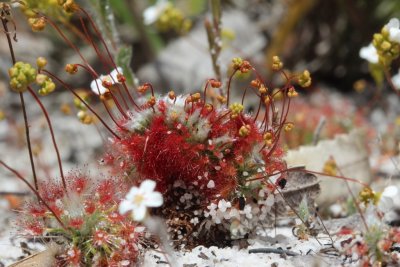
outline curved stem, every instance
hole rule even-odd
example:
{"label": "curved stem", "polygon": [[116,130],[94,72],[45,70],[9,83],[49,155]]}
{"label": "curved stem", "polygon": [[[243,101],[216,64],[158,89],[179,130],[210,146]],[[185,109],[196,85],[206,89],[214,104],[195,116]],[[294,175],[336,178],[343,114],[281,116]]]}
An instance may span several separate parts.
{"label": "curved stem", "polygon": [[46,206],[47,209],[52,213],[55,218],[64,229],[67,229],[65,225],[54,211],[44,200],[40,195],[38,191],[17,171],[9,166],[1,160],[0,159],[0,164],[2,165],[11,172],[18,178],[28,186],[30,190],[34,193],[41,203]]}
{"label": "curved stem", "polygon": [[46,70],[41,70],[51,76],[53,78],[57,80],[60,84],[67,89],[84,104],[99,120],[104,126],[115,138],[120,139],[121,139],[105,122],[94,110],[90,105],[79,96],[69,85],[56,76],[50,72]]}
{"label": "curved stem", "polygon": [[41,101],[35,93],[30,86],[28,86],[28,90],[29,92],[34,98],[37,103],[40,107],[46,119],[50,132],[53,144],[57,157],[58,164],[64,190],[66,190],[67,186],[66,187],[66,182],[63,171],[62,163],[57,143],[55,139],[55,135],[53,129],[51,121],[45,107],[44,106]]}
{"label": "curved stem", "polygon": [[45,18],[47,22],[49,22],[52,27],[54,28],[73,50],[75,50],[86,66],[95,72],[86,59],[82,54],[77,46],[72,43],[61,30],[56,24],[56,23],[49,18],[42,14],[39,15],[41,15]]}
{"label": "curved stem", "polygon": [[229,107],[230,92],[230,88],[233,77],[236,73],[239,70],[234,70],[229,78],[227,88],[227,107]]}
{"label": "curved stem", "polygon": [[[32,172],[34,183],[35,189],[38,190],[38,183],[33,156],[30,138],[30,135],[28,119],[25,104],[23,93],[19,92],[21,107],[22,107],[23,115],[25,126],[25,130],[28,149],[28,150]],[[7,24],[8,20],[2,17],[1,18],[2,24],[5,32],[9,48],[10,54],[12,59],[12,63],[15,64],[16,60],[10,35]]]}
{"label": "curved stem", "polygon": [[392,79],[388,70],[385,67],[384,71],[386,80],[388,81],[389,85],[391,88],[397,95],[398,96],[400,97],[400,91],[396,89],[396,88],[393,83]]}
{"label": "curved stem", "polygon": [[[80,10],[88,19],[95,32],[99,38],[104,47],[106,51],[110,61],[112,65],[117,71],[119,74],[117,66],[114,60],[106,43],[101,33],[91,17],[87,11],[82,8],[80,8]],[[140,108],[133,99],[127,87],[125,82],[122,82],[122,84],[127,94],[129,99],[134,106],[139,110],[140,110]]]}

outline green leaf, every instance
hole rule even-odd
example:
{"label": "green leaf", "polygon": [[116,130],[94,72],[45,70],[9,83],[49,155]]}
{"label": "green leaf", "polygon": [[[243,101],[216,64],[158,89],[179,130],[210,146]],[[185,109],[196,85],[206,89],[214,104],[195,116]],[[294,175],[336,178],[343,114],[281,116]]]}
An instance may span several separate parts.
{"label": "green leaf", "polygon": [[300,219],[304,222],[307,222],[309,219],[310,215],[309,211],[306,197],[303,197],[303,198],[299,206],[299,215]]}
{"label": "green leaf", "polygon": [[128,46],[122,46],[119,50],[117,56],[117,65],[121,67],[123,69],[123,73],[126,79],[127,84],[131,86],[135,86],[134,82],[135,76],[130,66],[130,64],[132,57],[132,47]]}
{"label": "green leaf", "polygon": [[106,34],[104,34],[107,38],[110,41],[114,44],[115,44],[119,43],[119,39],[118,32],[116,26],[113,10],[110,4],[110,0],[91,0],[92,5],[96,8],[99,15],[97,19],[98,24],[100,24],[101,30]]}

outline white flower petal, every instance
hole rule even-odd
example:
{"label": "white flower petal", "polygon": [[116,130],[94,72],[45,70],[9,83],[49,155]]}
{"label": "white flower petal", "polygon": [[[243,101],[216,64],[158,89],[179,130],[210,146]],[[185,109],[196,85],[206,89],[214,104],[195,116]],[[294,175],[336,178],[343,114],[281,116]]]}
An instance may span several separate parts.
{"label": "white flower petal", "polygon": [[400,90],[400,71],[399,69],[399,73],[393,76],[392,79],[393,85],[394,85],[396,89]]}
{"label": "white flower petal", "polygon": [[377,64],[379,59],[376,48],[374,47],[372,43],[370,43],[367,47],[363,47],[360,49],[359,56],[364,59],[370,62],[370,63]]}
{"label": "white flower petal", "polygon": [[138,193],[139,192],[139,188],[137,187],[132,187],[126,196],[126,199],[132,201],[134,198]]}
{"label": "white flower petal", "polygon": [[118,81],[118,74],[123,74],[123,71],[121,67],[117,67],[117,68],[112,71],[111,71],[109,75],[114,83],[117,83]]}
{"label": "white flower petal", "polygon": [[386,197],[393,198],[399,194],[399,191],[397,187],[393,185],[389,186],[387,186],[384,190],[382,194],[382,196]]}
{"label": "white flower petal", "polygon": [[149,193],[153,192],[156,186],[156,182],[152,180],[146,179],[148,180],[145,180],[141,183],[140,188],[141,189],[139,189],[141,193]]}
{"label": "white flower petal", "polygon": [[90,86],[92,91],[96,94],[99,95],[103,94],[107,92],[107,89],[104,87],[103,87],[101,79],[100,78],[92,81]]}
{"label": "white flower petal", "polygon": [[163,202],[163,197],[161,193],[157,192],[154,192],[146,194],[145,199],[145,205],[149,207],[158,207],[162,206]]}
{"label": "white flower petal", "polygon": [[150,6],[152,7],[149,7],[143,12],[144,24],[149,25],[153,23],[157,20],[158,16],[158,11],[156,7],[154,6]]}
{"label": "white flower petal", "polygon": [[142,206],[139,206],[135,209],[132,211],[132,216],[135,221],[141,221],[145,218],[147,210],[147,209],[144,205],[140,205]]}
{"label": "white flower petal", "polygon": [[143,13],[144,23],[144,24],[149,25],[157,21],[159,17],[167,6],[169,5],[169,2],[165,0],[158,0],[156,4],[147,8]]}
{"label": "white flower petal", "polygon": [[387,25],[386,23],[386,28],[387,26],[389,30],[392,28],[398,28],[400,27],[400,23],[398,19],[396,18],[392,18],[388,23]]}
{"label": "white flower petal", "polygon": [[128,211],[132,209],[132,204],[131,202],[127,200],[123,200],[123,202],[122,200],[119,206],[119,212],[120,214],[124,214]]}
{"label": "white flower petal", "polygon": [[389,37],[390,41],[400,43],[400,29],[396,29],[392,28],[390,29],[389,30]]}

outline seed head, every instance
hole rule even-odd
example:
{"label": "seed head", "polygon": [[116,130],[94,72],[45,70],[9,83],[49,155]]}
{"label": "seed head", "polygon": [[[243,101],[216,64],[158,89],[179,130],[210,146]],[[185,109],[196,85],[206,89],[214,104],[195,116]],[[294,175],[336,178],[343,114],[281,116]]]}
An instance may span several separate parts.
{"label": "seed head", "polygon": [[78,72],[78,66],[75,64],[67,64],[65,67],[65,71],[70,74],[72,75]]}
{"label": "seed head", "polygon": [[32,67],[29,63],[25,63],[20,61],[14,64],[14,66],[9,69],[10,83],[11,88],[16,92],[21,93],[25,91],[26,91],[28,86],[35,81],[37,74],[37,73],[36,69]]}
{"label": "seed head", "polygon": [[278,56],[273,56],[272,59],[272,70],[276,71],[280,71],[283,67],[283,64]]}
{"label": "seed head", "polygon": [[308,70],[304,70],[302,74],[300,75],[298,79],[298,83],[301,87],[305,88],[310,86],[312,81],[310,73]]}
{"label": "seed head", "polygon": [[38,18],[30,18],[28,19],[28,23],[29,23],[31,27],[34,32],[38,32],[44,30],[44,29],[46,26],[46,21],[44,17],[40,17]]}

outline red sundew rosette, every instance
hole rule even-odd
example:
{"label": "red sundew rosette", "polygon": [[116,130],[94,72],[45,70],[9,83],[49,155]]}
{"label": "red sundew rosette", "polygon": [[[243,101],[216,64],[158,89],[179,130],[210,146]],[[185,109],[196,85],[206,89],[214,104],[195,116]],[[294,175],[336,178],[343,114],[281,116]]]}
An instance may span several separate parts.
{"label": "red sundew rosette", "polygon": [[[168,191],[169,187],[177,180],[182,180],[187,186],[194,185],[207,200],[220,199],[230,199],[237,190],[240,182],[238,178],[240,169],[250,161],[256,151],[264,162],[265,172],[271,174],[277,171],[283,171],[286,166],[282,159],[283,151],[278,144],[270,154],[270,148],[263,146],[263,136],[252,116],[245,114],[230,117],[228,109],[220,108],[214,108],[210,111],[205,108],[205,104],[201,102],[187,105],[179,116],[184,117],[186,121],[178,120],[171,122],[168,110],[176,103],[170,103],[161,99],[154,106],[154,115],[146,119],[146,128],[136,131],[120,130],[123,134],[121,139],[114,138],[110,145],[107,154],[108,163],[112,163],[114,173],[124,174],[138,183],[144,179],[154,179],[157,183],[157,190],[164,193]],[[201,141],[195,140],[192,128],[199,124],[207,128],[208,137]],[[247,136],[239,136],[239,128],[246,124],[250,130]],[[225,136],[230,140],[219,144],[214,144],[209,141]],[[186,123],[189,117],[198,113],[199,117],[191,126]],[[199,120],[207,120],[207,124],[201,124]],[[254,172],[259,167],[252,167]],[[213,186],[208,186],[211,179]],[[121,125],[127,124],[126,119]],[[138,119],[133,116],[130,120]],[[142,110],[143,114],[148,110]]]}

